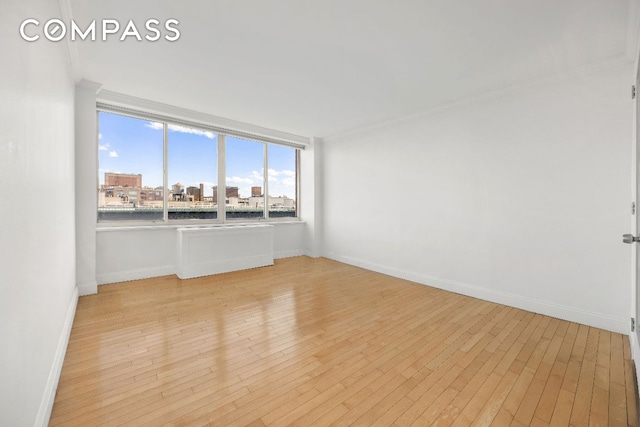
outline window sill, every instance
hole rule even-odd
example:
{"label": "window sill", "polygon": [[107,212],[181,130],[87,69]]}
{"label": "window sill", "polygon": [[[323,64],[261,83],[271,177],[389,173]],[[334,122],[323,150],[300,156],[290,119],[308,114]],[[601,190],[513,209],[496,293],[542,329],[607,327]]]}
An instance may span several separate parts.
{"label": "window sill", "polygon": [[120,222],[98,223],[96,227],[97,232],[119,231],[130,230],[153,230],[187,228],[226,228],[264,224],[268,225],[279,226],[301,224],[305,224],[305,221],[298,219],[288,219],[286,220],[273,220],[267,221],[263,220],[257,221],[228,222],[224,223],[211,222],[211,223],[202,222],[198,223],[187,222],[155,223],[144,222],[144,223],[131,221],[126,223]]}

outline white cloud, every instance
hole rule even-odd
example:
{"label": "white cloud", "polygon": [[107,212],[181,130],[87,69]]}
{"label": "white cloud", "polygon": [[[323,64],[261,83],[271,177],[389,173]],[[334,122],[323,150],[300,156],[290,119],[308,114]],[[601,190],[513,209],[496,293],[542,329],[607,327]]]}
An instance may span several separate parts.
{"label": "white cloud", "polygon": [[208,131],[186,127],[179,125],[170,124],[168,127],[168,130],[182,133],[193,134],[197,135],[204,136],[210,139],[215,139],[215,133]]}
{"label": "white cloud", "polygon": [[230,183],[233,184],[253,184],[254,182],[252,179],[239,177],[233,176],[235,177],[226,177],[226,181],[228,185]]}
{"label": "white cloud", "polygon": [[291,186],[289,187],[295,186],[296,183],[295,178],[286,178],[281,181],[281,184],[287,186]]}
{"label": "white cloud", "polygon": [[287,170],[279,170],[269,169],[268,174],[270,183],[279,183],[285,186],[295,186],[295,171]]}
{"label": "white cloud", "polygon": [[109,149],[110,145],[111,144],[108,143],[104,144],[99,144],[99,150],[102,151],[107,151]]}
{"label": "white cloud", "polygon": [[158,130],[162,130],[164,127],[163,123],[155,122],[149,122],[146,126],[152,129]]}
{"label": "white cloud", "polygon": [[270,177],[271,176],[276,176],[274,177],[281,176],[295,176],[295,171],[287,170],[282,170],[280,171],[272,169],[269,169],[268,173]]}
{"label": "white cloud", "polygon": [[110,158],[114,158],[118,157],[118,153],[114,150],[109,152],[109,156]]}
{"label": "white cloud", "polygon": [[[167,129],[170,131],[197,135],[204,136],[210,139],[214,139],[217,135],[213,132],[194,128],[186,127],[181,125],[169,124]],[[152,129],[158,130],[162,130],[164,126],[163,123],[155,122],[149,122],[146,126]]]}
{"label": "white cloud", "polygon": [[98,135],[99,140],[100,139],[102,139],[102,135],[100,132]]}

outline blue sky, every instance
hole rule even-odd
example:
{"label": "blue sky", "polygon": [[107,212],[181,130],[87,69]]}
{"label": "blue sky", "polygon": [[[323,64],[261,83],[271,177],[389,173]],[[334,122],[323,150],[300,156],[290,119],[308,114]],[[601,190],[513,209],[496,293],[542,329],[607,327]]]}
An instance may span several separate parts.
{"label": "blue sky", "polygon": [[[142,174],[143,186],[157,187],[162,186],[163,150],[163,139],[162,124],[108,113],[99,112],[99,182],[104,184],[104,172]],[[217,135],[211,132],[169,124],[168,147],[169,173],[168,178],[169,188],[178,181],[187,187],[205,183],[205,195],[212,195],[212,185],[217,185]],[[248,197],[252,186],[263,186],[263,144],[234,137],[226,136],[226,185],[239,187],[240,197]],[[285,195],[295,199],[295,150],[287,147],[269,144],[269,194],[275,197]]]}

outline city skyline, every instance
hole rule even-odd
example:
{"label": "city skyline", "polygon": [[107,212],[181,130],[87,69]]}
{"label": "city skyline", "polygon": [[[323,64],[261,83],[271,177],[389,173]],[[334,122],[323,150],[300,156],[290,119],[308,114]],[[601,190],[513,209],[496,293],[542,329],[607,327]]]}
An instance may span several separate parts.
{"label": "city skyline", "polygon": [[[99,184],[104,185],[104,172],[128,174],[141,174],[143,187],[163,187],[163,124],[159,123],[110,113],[99,112]],[[179,182],[186,187],[205,185],[205,196],[212,196],[213,192],[212,188],[217,185],[217,135],[213,132],[171,124],[168,127],[168,188]],[[264,188],[263,171],[263,143],[227,136],[226,141],[226,185],[239,188],[240,198],[251,197],[251,187],[259,186]],[[279,145],[269,144],[269,196],[285,196],[292,199],[296,199],[295,149]]]}

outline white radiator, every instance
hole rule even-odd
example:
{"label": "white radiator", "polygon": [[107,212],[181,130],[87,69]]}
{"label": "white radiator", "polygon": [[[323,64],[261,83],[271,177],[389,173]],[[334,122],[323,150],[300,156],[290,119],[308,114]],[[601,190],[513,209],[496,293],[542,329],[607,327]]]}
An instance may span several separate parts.
{"label": "white radiator", "polygon": [[179,278],[184,279],[264,266],[273,265],[273,226],[260,224],[256,225],[217,227],[202,227],[178,228],[178,263],[177,274]]}

